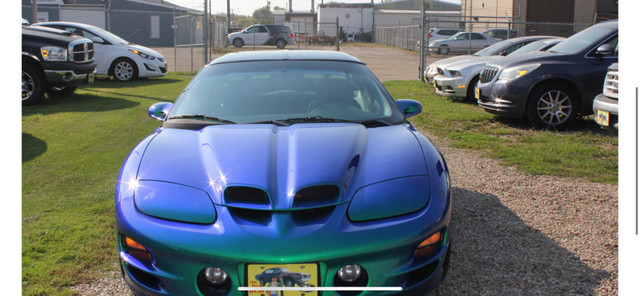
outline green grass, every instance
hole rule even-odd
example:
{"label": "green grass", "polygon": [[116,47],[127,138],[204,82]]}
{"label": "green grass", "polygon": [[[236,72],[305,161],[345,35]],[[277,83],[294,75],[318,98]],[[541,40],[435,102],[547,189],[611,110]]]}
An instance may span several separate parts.
{"label": "green grass", "polygon": [[[24,295],[48,295],[71,294],[69,287],[76,284],[89,282],[103,271],[113,268],[117,258],[113,211],[115,182],[123,161],[133,147],[158,126],[159,122],[148,118],[147,109],[151,104],[162,101],[174,101],[191,78],[192,74],[172,74],[160,79],[151,79],[128,83],[99,80],[93,85],[80,88],[73,96],[47,99],[43,105],[23,108],[22,115],[22,235],[22,285]],[[435,96],[431,87],[419,82],[393,81],[385,83],[395,98],[418,99],[424,106],[423,112],[410,120],[419,128],[436,136],[438,141],[457,147],[478,150],[531,173],[581,177],[600,182],[617,183],[617,138],[603,133],[592,124],[585,122],[588,127],[560,133],[534,130],[516,123],[498,120],[475,105]]]}
{"label": "green grass", "polygon": [[100,80],[94,84],[77,90],[76,94],[68,97],[47,99],[43,105],[23,108],[22,124],[23,128],[22,234],[23,293],[27,295],[52,295],[69,293],[66,287],[91,280],[99,269],[111,268],[117,260],[113,214],[113,203],[116,178],[123,161],[133,147],[158,126],[159,122],[148,117],[146,111],[151,104],[161,101],[173,101],[193,75],[171,74],[161,79],[152,79],[129,83]]}
{"label": "green grass", "polygon": [[409,120],[418,128],[429,132],[448,145],[455,147],[472,149],[501,160],[504,165],[515,165],[522,170],[532,174],[543,174],[572,177],[582,177],[595,182],[617,184],[618,154],[618,141],[617,137],[599,128],[590,117],[581,119],[568,130],[560,132],[534,129],[525,122],[500,118],[484,111],[473,102],[465,102],[460,99],[442,97],[435,94],[432,86],[416,81],[391,81],[384,84],[395,98],[415,99],[423,104],[423,112]]}

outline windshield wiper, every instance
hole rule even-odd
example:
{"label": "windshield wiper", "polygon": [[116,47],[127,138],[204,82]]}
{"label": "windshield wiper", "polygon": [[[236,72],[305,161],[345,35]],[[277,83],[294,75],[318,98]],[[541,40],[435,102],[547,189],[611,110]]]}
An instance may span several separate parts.
{"label": "windshield wiper", "polygon": [[176,119],[201,119],[211,121],[216,121],[222,123],[231,124],[235,124],[236,122],[212,116],[210,116],[202,114],[186,114],[182,115],[178,115],[172,116],[167,118],[167,120]]}
{"label": "windshield wiper", "polygon": [[376,120],[356,121],[343,119],[331,118],[319,116],[311,116],[307,117],[302,117],[281,119],[261,121],[259,122],[251,122],[257,124],[265,124],[265,123],[278,125],[279,126],[286,126],[291,125],[296,123],[315,122],[330,122],[351,123],[355,123],[365,125],[366,127],[379,126],[386,126],[390,125],[390,124],[381,120]]}

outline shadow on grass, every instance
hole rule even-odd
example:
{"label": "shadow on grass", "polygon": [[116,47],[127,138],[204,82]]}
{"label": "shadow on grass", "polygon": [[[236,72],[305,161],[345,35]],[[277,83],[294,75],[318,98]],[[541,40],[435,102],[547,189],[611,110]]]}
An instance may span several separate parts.
{"label": "shadow on grass", "polygon": [[33,106],[22,106],[22,116],[28,115],[39,114],[45,115],[66,112],[97,112],[117,110],[132,108],[140,105],[140,103],[127,100],[115,97],[99,96],[84,94],[71,94],[73,95],[61,96],[53,96],[43,100],[41,104]]}
{"label": "shadow on grass", "polygon": [[523,130],[535,129],[536,130],[546,130],[559,133],[560,134],[589,133],[601,136],[610,137],[617,137],[616,133],[602,129],[597,123],[595,123],[591,117],[582,117],[576,118],[574,122],[565,129],[561,130],[536,128],[526,119],[515,119],[497,115],[492,119],[495,121],[503,124],[511,128]]}
{"label": "shadow on grass", "polygon": [[100,76],[96,78],[95,83],[88,85],[84,86],[87,88],[126,88],[146,86],[166,84],[181,82],[182,81],[178,79],[162,78],[140,78],[136,80],[127,82],[121,82],[114,79],[111,79],[106,76]]}
{"label": "shadow on grass", "polygon": [[46,142],[27,133],[22,132],[22,161],[23,163],[33,159],[44,153],[47,149],[47,144]]}
{"label": "shadow on grass", "polygon": [[583,263],[581,259],[538,230],[530,226],[502,203],[496,195],[477,193],[459,188],[453,188],[453,209],[450,230],[452,249],[449,271],[444,281],[432,292],[426,295],[594,295],[596,289],[603,280],[612,275],[606,271],[593,269]]}

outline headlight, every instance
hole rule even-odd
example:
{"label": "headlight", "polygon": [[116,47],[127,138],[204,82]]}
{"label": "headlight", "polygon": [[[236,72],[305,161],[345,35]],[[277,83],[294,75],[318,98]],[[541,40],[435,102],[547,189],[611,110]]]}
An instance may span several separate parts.
{"label": "headlight", "polygon": [[45,61],[67,61],[67,49],[58,47],[51,46],[41,47],[41,52],[42,56]]}
{"label": "headlight", "polygon": [[379,219],[397,216],[407,214],[418,211],[426,206],[429,200],[430,193],[429,176],[415,176],[390,180],[370,185],[359,189],[355,194],[348,208],[348,217],[353,221],[363,221]]}
{"label": "headlight", "polygon": [[448,70],[451,76],[454,77],[462,76],[460,72],[455,70]]}
{"label": "headlight", "polygon": [[136,50],[132,49],[130,49],[130,51],[136,54],[137,54],[143,58],[151,60],[154,60],[155,58],[155,57],[141,51]]}
{"label": "headlight", "polygon": [[170,220],[190,223],[205,224],[212,224],[216,218],[216,213],[215,208],[208,194],[204,191],[192,187],[165,182],[155,181],[138,181],[136,189],[134,199],[136,207],[141,212],[153,217]]}
{"label": "headlight", "polygon": [[509,68],[504,69],[500,75],[498,79],[499,80],[510,80],[523,76],[539,67],[541,65],[539,64],[528,64],[530,65],[526,65]]}

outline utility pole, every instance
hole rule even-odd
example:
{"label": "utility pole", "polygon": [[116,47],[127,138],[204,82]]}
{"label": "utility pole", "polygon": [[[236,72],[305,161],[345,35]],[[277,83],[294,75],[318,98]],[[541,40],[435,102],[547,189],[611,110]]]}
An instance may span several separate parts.
{"label": "utility pole", "polygon": [[32,0],[32,24],[38,23],[37,22],[37,0]]}
{"label": "utility pole", "polygon": [[203,26],[203,49],[204,47],[203,60],[205,65],[207,64],[208,56],[208,5],[207,1],[209,0],[204,0],[204,5]]}
{"label": "utility pole", "polygon": [[425,36],[426,32],[425,27],[425,0],[422,1],[421,11],[421,15],[420,36],[419,61],[419,79],[423,82],[425,81],[424,76],[424,70],[423,70],[425,62],[425,46],[426,48],[425,40]]}
{"label": "utility pole", "polygon": [[227,0],[227,32],[225,33],[228,33],[230,28],[230,21],[231,17],[230,10],[230,0]]}

